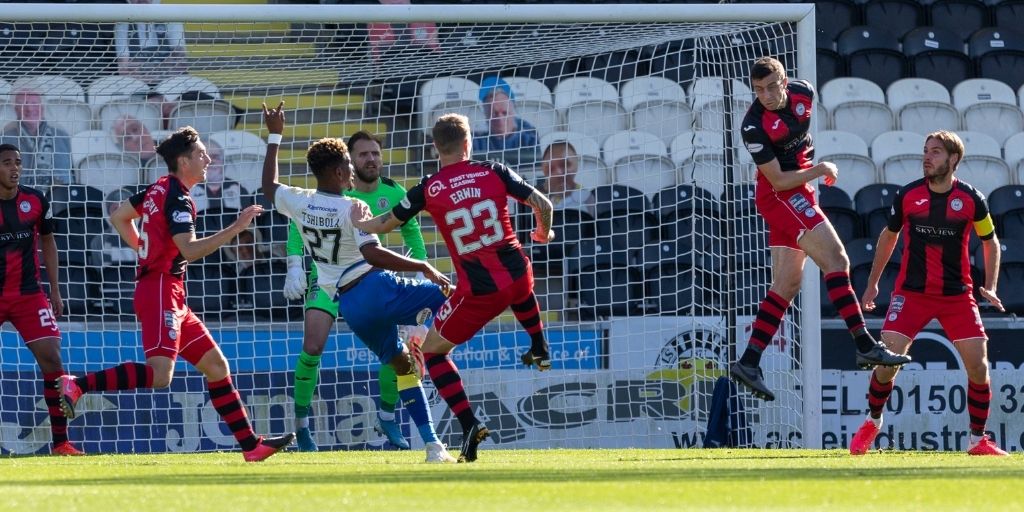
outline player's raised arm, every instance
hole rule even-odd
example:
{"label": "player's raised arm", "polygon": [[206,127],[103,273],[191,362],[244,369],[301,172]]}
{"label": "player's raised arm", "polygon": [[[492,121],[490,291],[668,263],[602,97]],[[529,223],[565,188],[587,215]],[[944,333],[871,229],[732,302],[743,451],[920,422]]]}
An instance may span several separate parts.
{"label": "player's raised arm", "polygon": [[276,108],[270,109],[263,103],[264,120],[269,132],[267,148],[263,169],[262,180],[262,189],[267,201],[273,204],[276,191],[279,185],[278,178],[278,155],[285,123],[285,114],[283,110],[284,103],[282,100]]}
{"label": "player's raised arm", "polygon": [[364,202],[360,206],[351,208],[351,219],[354,226],[358,229],[367,233],[381,234],[390,232],[402,224],[403,221],[399,220],[391,211],[386,212],[374,217],[368,206]]}
{"label": "player's raised arm", "polygon": [[208,237],[197,239],[194,231],[175,234],[172,239],[184,258],[191,262],[205,257],[231,241],[241,232],[248,228],[254,218],[263,213],[262,205],[251,205],[243,210],[236,221],[222,230]]}

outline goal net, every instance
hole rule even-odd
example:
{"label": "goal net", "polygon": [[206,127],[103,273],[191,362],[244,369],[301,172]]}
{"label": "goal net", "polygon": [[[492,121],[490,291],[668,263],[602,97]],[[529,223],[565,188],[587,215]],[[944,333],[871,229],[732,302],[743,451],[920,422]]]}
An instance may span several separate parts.
{"label": "goal net", "polygon": [[[753,99],[747,74],[751,61],[766,54],[780,57],[792,77],[814,78],[813,8],[807,5],[604,6],[599,14],[583,6],[183,6],[11,5],[0,29],[0,118],[5,140],[20,144],[27,165],[21,182],[47,191],[58,227],[64,365],[75,376],[144,357],[132,304],[135,259],[105,219],[111,207],[167,171],[152,148],[174,128],[196,126],[213,157],[206,183],[193,188],[200,237],[225,227],[248,204],[265,202],[258,188],[267,139],[260,107],[284,102],[288,118],[280,160],[284,183],[315,187],[305,164],[305,148],[323,136],[346,138],[361,129],[383,137],[383,174],[407,189],[438,168],[429,130],[437,116],[452,111],[468,115],[474,130],[474,158],[500,160],[554,199],[557,242],[543,247],[528,241],[533,219],[522,205],[511,204],[517,231],[533,261],[544,326],[553,352],[553,370],[541,374],[519,363],[530,339],[508,311],[453,353],[473,408],[494,434],[485,448],[702,447],[706,437],[723,446],[818,447],[820,440],[820,374],[817,270],[809,267],[805,287],[761,363],[778,400],[766,403],[729,389],[727,367],[745,347],[754,313],[771,280],[765,228],[752,206],[754,167],[739,139],[739,123]],[[226,355],[258,434],[293,430],[292,375],[303,342],[302,302],[284,299],[286,219],[276,212],[262,215],[248,235],[187,267],[188,304],[205,320]],[[235,441],[211,405],[201,374],[181,361],[169,390],[85,395],[68,434],[88,452],[153,452],[234,449]],[[380,405],[376,360],[340,319],[325,348],[310,424],[320,449],[373,449],[387,446],[373,428]],[[49,435],[40,372],[9,323],[3,327],[0,384],[0,450],[15,453],[46,452]],[[426,255],[434,266],[455,277],[450,258],[432,218],[419,216]],[[434,419],[443,442],[460,442],[459,424],[426,378]],[[413,249],[398,232],[381,237],[384,245],[401,253]],[[33,105],[38,105],[46,132],[24,133]],[[397,416],[414,447],[422,445],[401,405]]]}

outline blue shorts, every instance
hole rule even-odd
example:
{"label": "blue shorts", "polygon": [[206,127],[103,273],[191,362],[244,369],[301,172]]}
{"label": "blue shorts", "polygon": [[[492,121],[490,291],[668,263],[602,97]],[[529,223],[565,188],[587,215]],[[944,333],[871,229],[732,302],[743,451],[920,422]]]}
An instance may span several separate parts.
{"label": "blue shorts", "polygon": [[338,299],[340,313],[358,339],[377,355],[381,363],[386,363],[402,352],[403,344],[398,335],[398,325],[415,325],[434,313],[445,303],[446,297],[439,286],[431,282],[404,278],[390,271],[374,270],[367,274],[353,287],[341,294]]}

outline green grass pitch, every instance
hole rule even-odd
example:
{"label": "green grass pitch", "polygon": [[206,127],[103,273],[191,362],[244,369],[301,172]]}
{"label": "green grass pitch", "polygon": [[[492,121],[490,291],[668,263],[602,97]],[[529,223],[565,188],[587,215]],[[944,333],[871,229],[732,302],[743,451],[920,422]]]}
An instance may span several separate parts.
{"label": "green grass pitch", "polygon": [[261,464],[244,464],[240,453],[212,453],[181,455],[99,455],[71,458],[43,457],[10,457],[0,459],[0,510],[36,510],[132,512],[192,510],[301,512],[342,511],[489,511],[774,510],[794,511],[877,510],[945,510],[1000,511],[1024,509],[1024,457],[970,457],[963,453],[878,452],[854,458],[839,450],[487,450],[485,445],[478,463],[440,466],[424,464],[422,452],[333,452],[310,454],[284,453]]}

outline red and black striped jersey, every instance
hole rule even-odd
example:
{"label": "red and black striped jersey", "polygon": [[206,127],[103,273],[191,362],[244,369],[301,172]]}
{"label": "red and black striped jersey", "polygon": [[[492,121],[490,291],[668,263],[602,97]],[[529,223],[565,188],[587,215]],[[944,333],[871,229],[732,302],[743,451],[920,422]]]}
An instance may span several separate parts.
{"label": "red and black striped jersey", "polygon": [[39,257],[37,251],[39,236],[53,234],[55,229],[49,202],[41,191],[25,186],[19,186],[14,198],[7,200],[0,200],[0,296],[6,299],[38,293],[41,289]]}
{"label": "red and black striped jersey", "polygon": [[[746,114],[740,128],[743,141],[747,150],[752,156],[756,165],[768,164],[772,159],[778,159],[782,172],[811,168],[814,155],[812,138],[809,132],[811,116],[813,111],[815,92],[813,87],[807,80],[790,80],[787,86],[787,107],[777,110],[768,110],[756,98]],[[758,179],[767,181],[759,172]]]}
{"label": "red and black striped jersey", "polygon": [[188,190],[176,176],[167,174],[129,199],[130,203],[142,217],[140,227],[138,278],[153,272],[169,274],[180,278],[184,275],[187,262],[174,242],[173,237],[178,234],[194,232],[195,226],[196,209]]}
{"label": "red and black striped jersey", "polygon": [[391,212],[404,223],[424,209],[430,213],[445,240],[458,276],[458,286],[469,286],[473,295],[483,295],[499,291],[526,274],[529,264],[511,224],[507,196],[524,202],[535,190],[512,170],[500,163],[489,161],[465,161],[443,167],[435,174],[424,177],[419,184],[409,189],[404,199]]}
{"label": "red and black striped jersey", "polygon": [[931,191],[925,179],[921,178],[901,188],[895,198],[889,214],[888,230],[902,234],[903,246],[901,269],[896,282],[896,289],[928,294],[949,296],[972,292],[973,287],[968,250],[970,232],[967,228],[972,225],[982,241],[994,237],[994,228],[984,196],[970,185],[955,178],[950,192],[940,193]]}

